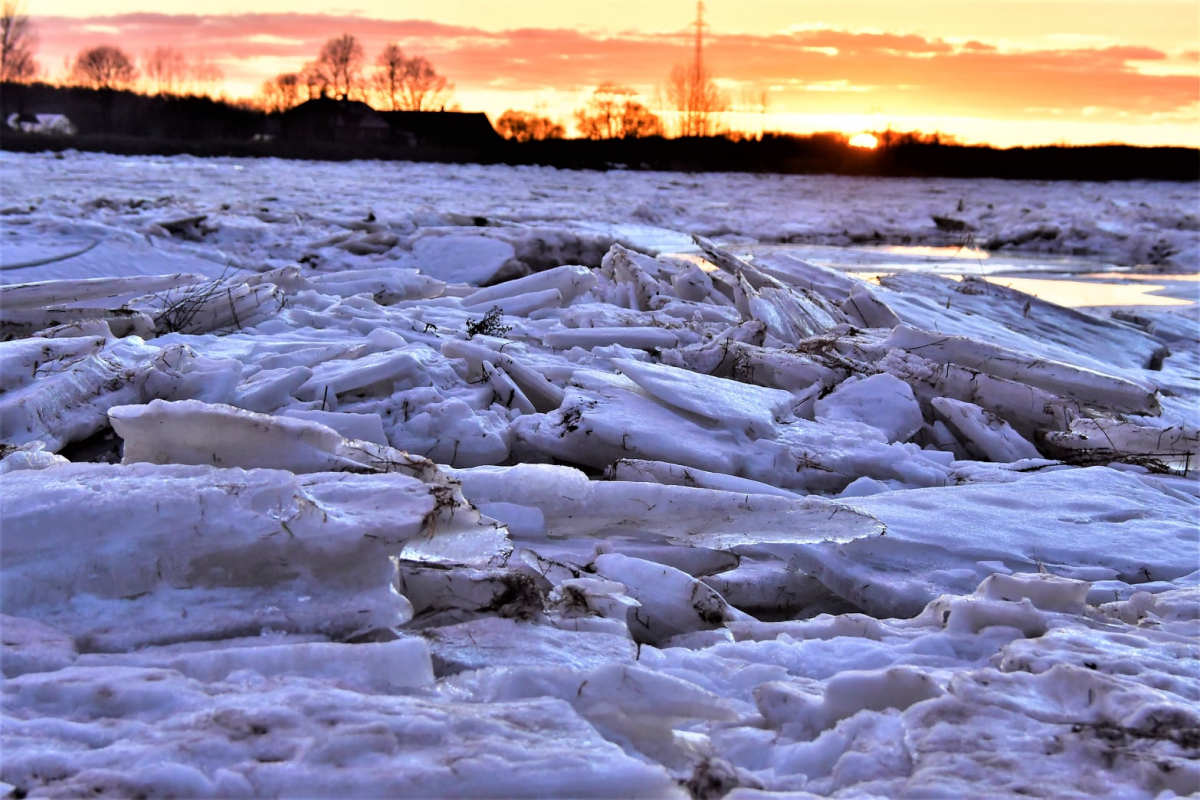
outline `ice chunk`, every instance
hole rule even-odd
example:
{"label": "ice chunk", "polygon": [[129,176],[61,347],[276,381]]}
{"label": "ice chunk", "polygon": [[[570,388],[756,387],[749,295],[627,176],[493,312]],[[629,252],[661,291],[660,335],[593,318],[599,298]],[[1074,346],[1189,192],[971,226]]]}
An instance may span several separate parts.
{"label": "ice chunk", "polygon": [[575,347],[589,349],[617,344],[625,347],[646,350],[676,347],[679,343],[679,335],[670,330],[656,327],[638,327],[598,327],[554,330],[547,333],[544,338],[545,344],[558,349],[569,349]]}
{"label": "ice chunk", "polygon": [[[1162,356],[1162,345],[1144,332],[1126,324],[1082,311],[1063,307],[983,279],[965,278],[960,283],[937,275],[906,273],[880,277],[881,285],[890,291],[880,296],[907,325],[940,332],[944,336],[969,337],[1040,358],[1051,359],[1104,373],[1145,368]],[[1080,341],[1089,342],[1086,352],[1080,352]]]}
{"label": "ice chunk", "polygon": [[383,429],[382,418],[377,414],[348,413],[298,409],[287,409],[282,412],[282,416],[312,421],[334,429],[345,439],[365,441],[387,447],[388,441]]}
{"label": "ice chunk", "polygon": [[53,280],[0,287],[0,307],[8,310],[65,307],[101,299],[138,296],[202,282],[205,278],[199,274],[179,274]]}
{"label": "ice chunk", "polygon": [[171,402],[156,400],[146,405],[127,405],[110,409],[109,414],[116,432],[125,440],[124,463],[191,464],[283,469],[299,473],[330,471],[403,471],[428,478],[436,475],[436,469],[424,459],[363,441],[347,440],[333,429],[314,420],[258,414],[222,404],[209,404],[194,400]]}
{"label": "ice chunk", "polygon": [[846,506],[817,498],[793,499],[787,497],[654,484],[610,481],[589,482],[580,471],[555,466],[527,464],[509,468],[495,467],[451,471],[464,485],[464,494],[474,502],[489,503],[505,502],[539,508],[543,513],[547,532],[559,538],[581,539],[586,537],[633,538],[647,544],[664,541],[691,547],[726,549],[763,543],[793,543],[819,541],[846,541],[883,532],[882,526],[870,516],[854,512]]}
{"label": "ice chunk", "polygon": [[953,363],[1005,379],[1027,384],[1061,396],[1068,397],[1083,405],[1141,414],[1157,414],[1159,410],[1154,387],[1070,365],[1013,351],[988,342],[901,326],[894,329],[883,346],[901,348],[938,363]]}
{"label": "ice chunk", "polygon": [[634,640],[642,642],[657,643],[679,634],[716,628],[733,618],[727,603],[715,590],[687,574],[668,566],[613,553],[598,556],[594,563],[596,573],[602,577],[623,584],[627,592],[641,607],[628,609],[628,621]]}
{"label": "ice chunk", "polygon": [[935,411],[952,431],[976,454],[994,462],[1009,463],[1025,459],[1036,459],[1041,455],[1033,444],[1020,436],[1008,423],[976,405],[948,398],[935,398],[930,402]]}
{"label": "ice chunk", "polygon": [[1048,431],[1044,438],[1049,453],[1073,462],[1078,459],[1130,460],[1134,461],[1152,459],[1166,464],[1181,465],[1186,469],[1200,452],[1200,428],[1182,425],[1156,427],[1137,424],[1129,421],[1077,418],[1070,421],[1070,431]]}
{"label": "ice chunk", "polygon": [[937,595],[968,593],[1000,563],[1015,572],[1047,572],[1069,576],[1082,568],[1103,567],[1129,585],[1178,578],[1195,570],[1195,501],[1166,495],[1133,476],[1102,467],[1030,473],[1011,483],[970,485],[892,492],[853,500],[853,507],[878,517],[887,527],[887,535],[835,546],[809,546],[798,550],[797,563],[851,602],[879,616],[906,616],[916,613]]}
{"label": "ice chunk", "polygon": [[590,290],[596,284],[596,277],[588,267],[567,265],[553,268],[548,270],[476,290],[465,296],[463,302],[465,307],[489,307],[501,300],[529,293],[550,290],[557,290],[563,304],[568,304],[576,298]]}
{"label": "ice chunk", "polygon": [[663,402],[715,422],[733,423],[753,437],[770,437],[776,433],[777,423],[789,419],[795,398],[788,392],[725,380],[672,367],[622,359],[612,359],[613,365],[649,393]]}
{"label": "ice chunk", "polygon": [[342,272],[309,274],[307,280],[317,291],[347,297],[357,294],[370,294],[377,303],[387,305],[407,300],[435,298],[441,295],[446,283],[422,274],[415,269],[391,267],[347,270]]}
{"label": "ice chunk", "polygon": [[406,541],[430,536],[441,487],[400,474],[295,476],[281,471],[184,466],[74,464],[39,473],[9,472],[0,483],[6,513],[3,546],[3,613],[33,617],[60,628],[96,649],[125,649],[145,644],[251,635],[266,629],[321,634],[340,639],[398,624],[409,616],[409,605],[392,588],[395,568],[389,557],[399,555]]}
{"label": "ice chunk", "polygon": [[173,646],[143,648],[132,653],[87,655],[75,662],[82,666],[102,666],[111,664],[171,669],[208,684],[228,680],[232,674],[249,671],[267,678],[282,676],[299,676],[326,681],[332,686],[382,694],[393,694],[403,690],[433,684],[434,678],[429,647],[423,639],[416,637],[397,638],[387,641],[350,644],[322,641],[273,643],[277,636],[268,637],[260,636],[258,640],[246,639],[211,644],[202,649]]}
{"label": "ice chunk", "polygon": [[492,237],[473,235],[452,234],[448,235],[424,235],[414,241],[412,251],[417,265],[424,274],[446,283],[463,283],[480,286],[490,283],[514,260],[515,250],[511,244]]}
{"label": "ice chunk", "polygon": [[832,393],[816,400],[814,404],[814,413],[817,420],[848,420],[863,423],[883,432],[889,442],[900,442],[909,440],[925,423],[920,408],[909,385],[887,372],[863,378],[851,378],[841,383]]}
{"label": "ice chunk", "polygon": [[74,362],[62,370],[3,394],[0,398],[0,441],[11,444],[21,444],[42,440],[50,451],[57,451],[70,442],[86,438],[107,426],[106,413],[111,407],[143,400],[143,387],[156,371],[167,370],[179,348],[163,350],[147,346],[135,337],[114,343]]}

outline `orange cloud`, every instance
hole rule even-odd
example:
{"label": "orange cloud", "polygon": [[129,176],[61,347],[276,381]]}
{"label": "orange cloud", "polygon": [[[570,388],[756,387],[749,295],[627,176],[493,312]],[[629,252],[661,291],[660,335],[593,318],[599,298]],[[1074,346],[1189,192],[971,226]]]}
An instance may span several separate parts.
{"label": "orange cloud", "polygon": [[[772,107],[777,111],[804,113],[870,113],[969,116],[1005,119],[1050,118],[1148,120],[1154,115],[1179,115],[1193,107],[1200,93],[1200,77],[1193,74],[1150,74],[1139,71],[1137,62],[1163,62],[1169,54],[1146,46],[1009,51],[975,39],[959,45],[923,36],[813,29],[772,35],[718,34],[707,39],[706,60],[718,78],[753,91],[772,87]],[[347,31],[363,40],[369,59],[388,41],[397,41],[409,52],[426,54],[462,91],[577,91],[611,80],[649,90],[662,83],[673,65],[690,59],[692,42],[687,34],[597,33],[565,29],[531,28],[497,31],[418,20],[391,21],[344,15],[260,14],[208,16],[141,13],[80,19],[57,17],[36,18],[45,63],[54,63],[84,47],[104,42],[117,43],[135,55],[165,43],[218,61],[229,82],[251,88],[278,71],[297,68],[314,57],[324,39]],[[1195,59],[1195,52],[1174,54],[1182,64]]]}

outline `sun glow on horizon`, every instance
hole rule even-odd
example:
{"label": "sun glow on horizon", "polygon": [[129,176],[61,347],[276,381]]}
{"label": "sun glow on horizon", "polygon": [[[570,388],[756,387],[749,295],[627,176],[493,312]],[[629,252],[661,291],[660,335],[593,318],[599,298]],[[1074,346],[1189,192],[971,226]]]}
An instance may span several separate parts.
{"label": "sun glow on horizon", "polygon": [[854,135],[849,138],[848,144],[853,147],[865,149],[876,149],[879,144],[877,137],[869,133],[863,132]]}

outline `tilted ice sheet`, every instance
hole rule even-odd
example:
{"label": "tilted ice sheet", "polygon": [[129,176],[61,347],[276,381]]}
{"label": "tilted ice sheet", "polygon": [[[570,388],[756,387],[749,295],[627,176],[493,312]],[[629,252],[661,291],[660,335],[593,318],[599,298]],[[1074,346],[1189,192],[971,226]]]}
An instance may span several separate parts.
{"label": "tilted ice sheet", "polygon": [[1197,518],[1200,502],[1185,496],[1168,496],[1139,477],[1103,467],[1030,473],[1010,483],[993,483],[893,492],[849,501],[851,505],[878,518],[888,527],[885,535],[837,546],[806,548],[800,565],[858,605],[877,615],[912,615],[938,594],[965,592],[991,572],[1047,572],[1092,581],[1113,580],[1133,585],[1175,580],[1197,570]]}

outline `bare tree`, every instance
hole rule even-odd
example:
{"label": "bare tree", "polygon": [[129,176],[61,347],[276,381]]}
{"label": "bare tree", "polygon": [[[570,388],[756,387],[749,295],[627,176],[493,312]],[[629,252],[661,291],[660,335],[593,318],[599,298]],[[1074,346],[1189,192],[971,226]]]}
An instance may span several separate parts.
{"label": "bare tree", "polygon": [[320,61],[313,61],[304,65],[299,75],[300,84],[304,87],[307,99],[309,100],[326,97],[330,94],[331,80]]}
{"label": "bare tree", "polygon": [[224,74],[220,67],[206,55],[200,55],[190,69],[194,94],[201,96],[212,96],[224,80]]}
{"label": "bare tree", "polygon": [[699,137],[716,135],[720,129],[720,115],[728,109],[728,103],[708,72],[702,66],[692,65],[677,65],[672,71],[667,88],[668,99],[673,109],[678,112],[679,134],[684,137]]}
{"label": "bare tree", "polygon": [[100,45],[80,52],[77,56],[71,71],[71,76],[74,82],[82,86],[102,90],[126,89],[134,80],[137,74],[132,61],[126,53],[117,47],[109,45]]}
{"label": "bare tree", "polygon": [[403,81],[407,62],[399,45],[395,43],[388,43],[376,59],[372,80],[373,87],[387,109],[392,111],[401,110]]}
{"label": "bare tree", "polygon": [[300,103],[300,95],[301,83],[299,75],[295,73],[287,73],[278,75],[264,83],[260,90],[259,98],[261,107],[268,112],[284,112],[294,107]]}
{"label": "bare tree", "polygon": [[157,47],[143,55],[142,72],[149,92],[153,94],[179,94],[182,90],[187,77],[188,70],[185,55],[174,47]]}
{"label": "bare tree", "polygon": [[337,98],[346,99],[360,87],[362,65],[364,58],[364,52],[362,46],[352,34],[344,35],[328,40],[322,48],[318,58],[318,63],[328,78],[329,86]]}
{"label": "bare tree", "polygon": [[576,125],[581,135],[591,139],[635,138],[662,134],[660,119],[635,98],[637,93],[630,88],[607,82],[596,88],[585,107],[575,110]]}
{"label": "bare tree", "polygon": [[37,37],[30,24],[29,19],[23,12],[21,0],[4,0],[0,7],[0,82],[22,82],[30,80],[36,75],[38,67],[32,56],[37,44]]}
{"label": "bare tree", "polygon": [[539,116],[533,113],[513,110],[506,110],[497,121],[496,126],[497,131],[507,139],[523,142],[563,138],[565,134],[563,126],[555,123],[549,118]]}
{"label": "bare tree", "polygon": [[443,109],[453,93],[454,86],[447,79],[436,72],[429,61],[421,55],[407,60],[401,83],[401,109],[412,111],[432,111],[436,109]]}

